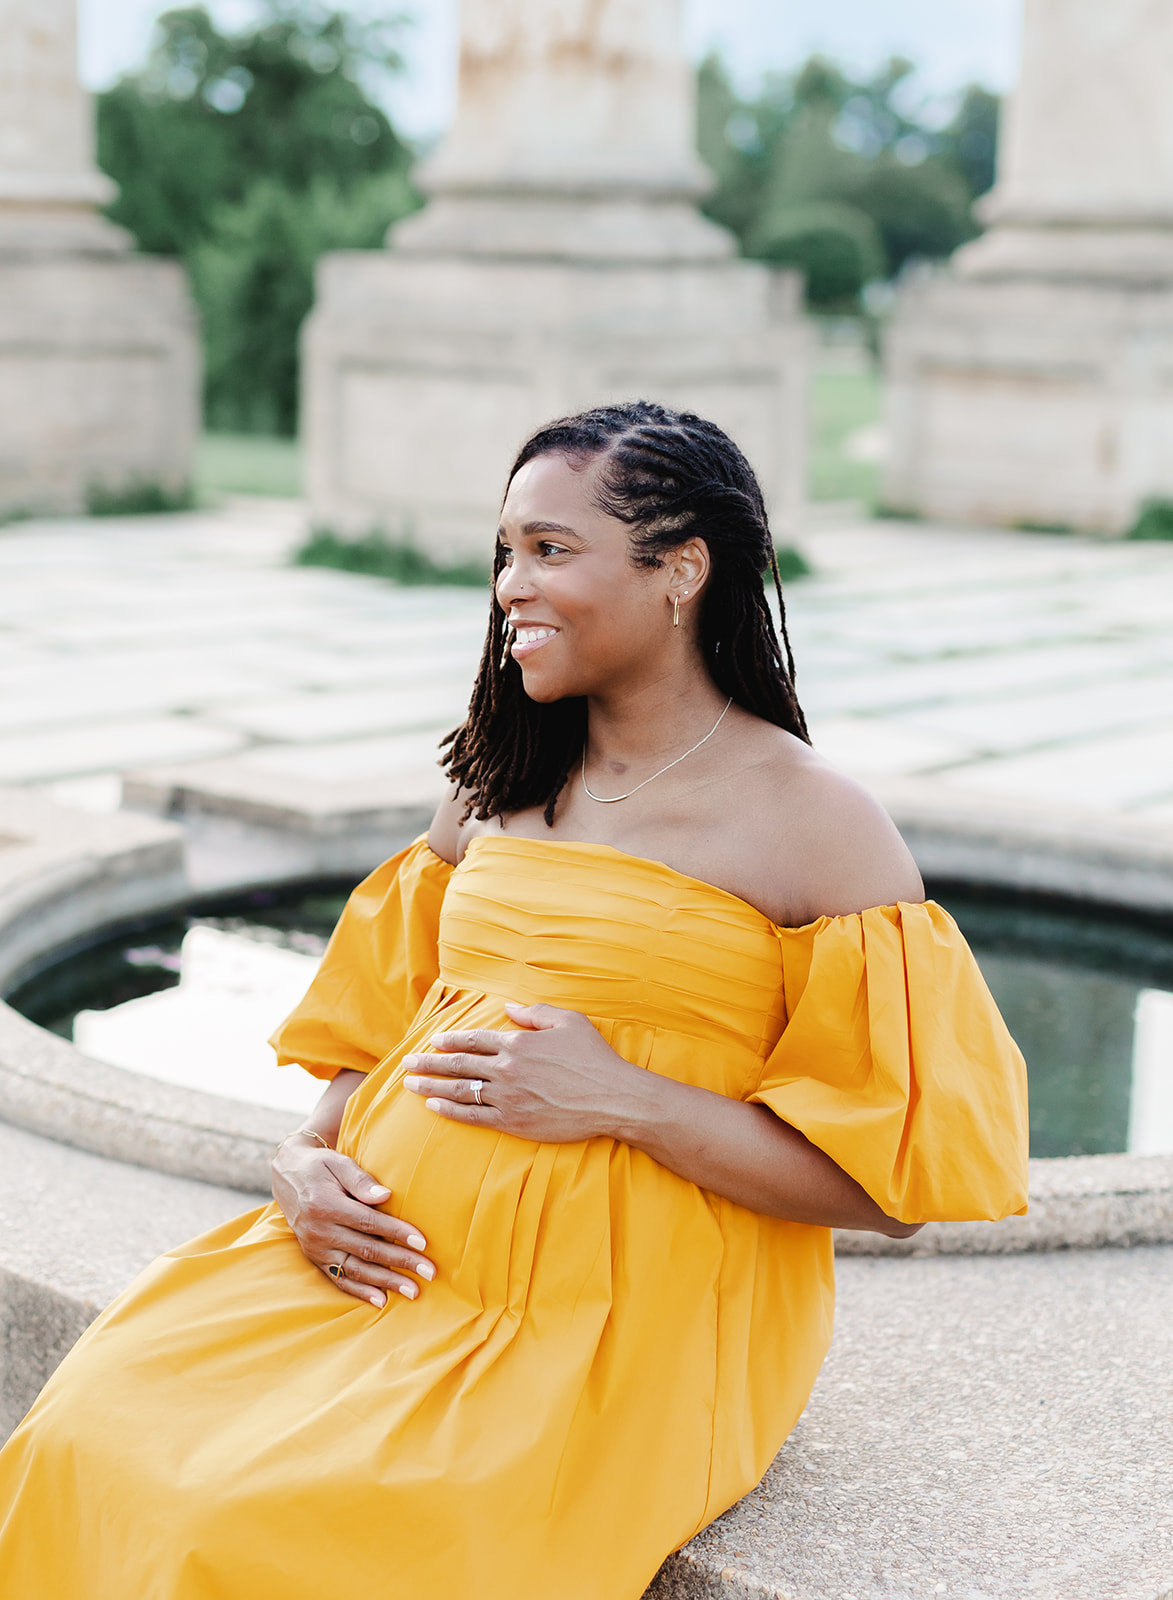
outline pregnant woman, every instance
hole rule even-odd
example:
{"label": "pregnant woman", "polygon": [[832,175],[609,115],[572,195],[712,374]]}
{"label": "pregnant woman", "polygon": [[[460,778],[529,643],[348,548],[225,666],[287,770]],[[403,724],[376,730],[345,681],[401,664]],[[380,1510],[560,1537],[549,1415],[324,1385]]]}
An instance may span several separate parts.
{"label": "pregnant woman", "polygon": [[759,485],[729,437],[699,418],[643,403],[594,410],[539,431],[519,453],[502,510],[488,638],[467,719],[446,747],[452,789],[429,833],[356,889],[308,995],[275,1037],[280,1056],[331,1082],[314,1113],[274,1159],[274,1202],[160,1258],[101,1316],[66,1359],[0,1457],[0,1593],[32,1600],[638,1600],[664,1558],[756,1484],[802,1410],[832,1335],[832,1227],[908,1236],[929,1218],[997,1218],[1026,1209],[1024,1068],[956,926],[923,896],[915,866],[881,808],[813,752],[761,579],[775,561]]}

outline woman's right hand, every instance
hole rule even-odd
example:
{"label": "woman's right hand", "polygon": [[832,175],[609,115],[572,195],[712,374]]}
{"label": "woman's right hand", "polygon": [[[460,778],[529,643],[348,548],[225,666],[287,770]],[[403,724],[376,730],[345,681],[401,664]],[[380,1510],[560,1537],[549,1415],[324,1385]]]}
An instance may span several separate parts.
{"label": "woman's right hand", "polygon": [[[335,1150],[292,1137],[279,1147],[272,1164],[274,1199],[283,1212],[305,1256],[344,1292],[381,1308],[392,1291],[414,1300],[421,1290],[416,1277],[433,1280],[437,1269],[421,1252],[427,1244],[415,1227],[377,1208],[389,1201],[391,1192],[366,1173],[351,1158]],[[331,1266],[343,1268],[341,1278],[329,1272]]]}

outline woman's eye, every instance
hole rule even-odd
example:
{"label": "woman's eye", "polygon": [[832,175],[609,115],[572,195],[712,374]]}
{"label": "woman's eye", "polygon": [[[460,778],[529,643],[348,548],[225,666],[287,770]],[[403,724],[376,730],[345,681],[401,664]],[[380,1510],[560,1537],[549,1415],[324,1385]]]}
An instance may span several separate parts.
{"label": "woman's eye", "polygon": [[500,556],[503,564],[508,566],[511,562],[513,553],[511,548],[503,545],[498,547]]}
{"label": "woman's eye", "polygon": [[542,556],[558,555],[566,553],[566,548],[543,540],[539,547]]}

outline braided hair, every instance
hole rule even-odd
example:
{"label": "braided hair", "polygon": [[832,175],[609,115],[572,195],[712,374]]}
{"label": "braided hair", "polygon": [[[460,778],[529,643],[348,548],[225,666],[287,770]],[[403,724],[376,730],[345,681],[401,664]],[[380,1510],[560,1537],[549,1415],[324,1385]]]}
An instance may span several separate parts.
{"label": "braided hair", "polygon": [[[526,440],[511,468],[508,483],[530,460],[547,455],[565,456],[575,468],[600,460],[594,498],[599,509],[630,527],[632,560],[641,567],[659,568],[665,555],[695,538],[706,542],[712,569],[700,603],[699,641],[708,672],[719,690],[746,710],[810,743],[805,720],[794,690],[795,671],[776,556],[760,486],[743,453],[719,427],[691,413],[640,401],[600,407],[550,423]],[[505,613],[494,599],[483,655],[465,722],[444,739],[441,763],[468,798],[465,815],[483,819],[541,805],[548,825],[553,825],[557,800],[586,743],[586,700],[578,696],[542,705],[526,696],[519,666],[508,656]],[[781,645],[761,581],[767,567],[772,573],[779,606]],[[499,546],[493,564],[494,587],[505,561]]]}

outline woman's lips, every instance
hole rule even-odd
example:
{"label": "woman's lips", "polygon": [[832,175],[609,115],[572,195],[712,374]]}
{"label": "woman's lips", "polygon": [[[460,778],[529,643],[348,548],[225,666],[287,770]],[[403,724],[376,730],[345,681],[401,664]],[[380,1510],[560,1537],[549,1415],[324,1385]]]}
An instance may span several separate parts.
{"label": "woman's lips", "polygon": [[559,630],[545,625],[527,624],[515,627],[515,637],[510,652],[514,659],[519,662],[529,657],[556,636]]}

